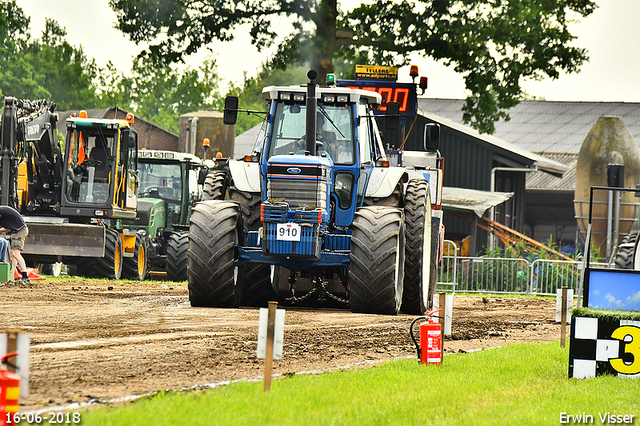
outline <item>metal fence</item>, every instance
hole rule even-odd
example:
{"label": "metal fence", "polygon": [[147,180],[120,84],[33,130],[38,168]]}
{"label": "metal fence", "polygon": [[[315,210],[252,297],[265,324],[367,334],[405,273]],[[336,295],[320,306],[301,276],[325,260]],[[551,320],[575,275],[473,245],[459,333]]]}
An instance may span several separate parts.
{"label": "metal fence", "polygon": [[[576,294],[579,286],[582,266],[582,261],[572,261],[537,259],[531,262],[521,258],[463,257],[457,255],[458,250],[452,248],[447,252],[454,254],[444,256],[438,272],[437,285],[437,290],[456,292],[511,293],[550,295],[556,295],[556,289],[566,286]],[[606,267],[606,264],[597,264],[591,263],[591,266]],[[445,244],[453,245],[449,240]]]}

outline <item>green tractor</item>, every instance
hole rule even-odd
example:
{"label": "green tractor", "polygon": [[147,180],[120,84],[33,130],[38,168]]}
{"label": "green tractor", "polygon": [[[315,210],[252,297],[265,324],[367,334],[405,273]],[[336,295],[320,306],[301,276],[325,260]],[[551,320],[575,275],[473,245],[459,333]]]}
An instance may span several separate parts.
{"label": "green tractor", "polygon": [[144,236],[140,241],[144,246],[142,251],[136,247],[135,254],[145,253],[147,268],[139,273],[134,268],[139,262],[128,262],[126,257],[123,266],[123,272],[127,276],[142,280],[150,273],[165,273],[171,281],[187,281],[187,256],[189,221],[192,206],[202,198],[202,177],[206,176],[208,170],[201,159],[191,154],[159,150],[138,150],[138,201],[136,219],[122,220],[122,227],[133,233]]}

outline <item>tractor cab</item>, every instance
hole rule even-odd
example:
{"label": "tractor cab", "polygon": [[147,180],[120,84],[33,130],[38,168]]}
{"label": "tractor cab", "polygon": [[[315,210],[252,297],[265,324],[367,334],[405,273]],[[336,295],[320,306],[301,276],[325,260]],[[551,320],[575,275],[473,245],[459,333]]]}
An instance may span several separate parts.
{"label": "tractor cab", "polygon": [[[291,209],[320,209],[332,226],[345,227],[351,225],[357,205],[361,203],[369,174],[376,159],[374,155],[384,153],[380,144],[373,108],[379,105],[381,95],[368,91],[329,87],[318,87],[312,104],[307,103],[307,88],[303,86],[268,87],[263,90],[263,98],[269,102],[271,121],[267,128],[261,161],[261,173],[266,184],[263,188],[263,200],[285,200]],[[308,132],[312,133],[309,141]]]}
{"label": "tractor cab", "polygon": [[136,192],[138,182],[137,173],[137,134],[130,126],[130,122],[123,120],[76,118],[67,119],[67,131],[65,149],[64,175],[62,193],[61,213],[68,216],[88,219],[97,217],[102,218],[133,218],[136,214],[137,201]]}

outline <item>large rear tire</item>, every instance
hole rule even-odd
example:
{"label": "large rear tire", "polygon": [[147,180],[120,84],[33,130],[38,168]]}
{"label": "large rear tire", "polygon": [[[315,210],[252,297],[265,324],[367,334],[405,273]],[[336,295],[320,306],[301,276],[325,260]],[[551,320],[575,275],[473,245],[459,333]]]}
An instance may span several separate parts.
{"label": "large rear tire", "polygon": [[365,207],[358,210],[355,214],[351,244],[349,279],[349,298],[352,312],[396,315],[400,311],[403,288],[405,238],[403,213],[400,209],[382,207]]}
{"label": "large rear tire", "polygon": [[192,306],[221,307],[238,307],[241,297],[241,289],[236,280],[237,271],[234,257],[237,240],[237,227],[240,217],[239,208],[236,203],[214,200],[199,202],[193,210],[190,221],[188,252],[188,279],[189,299]]}
{"label": "large rear tire", "polygon": [[181,231],[175,231],[170,234],[167,242],[166,255],[166,270],[168,279],[175,282],[185,281],[189,278],[187,272],[188,266],[188,258],[189,236],[187,232]]}
{"label": "large rear tire", "polygon": [[431,270],[432,233],[431,224],[431,206],[429,186],[426,180],[420,179],[413,179],[407,184],[405,206],[405,236],[406,240],[405,253],[404,280],[402,311],[407,314],[422,315],[427,310],[429,303],[429,293]]}
{"label": "large rear tire", "polygon": [[123,258],[122,272],[122,276],[129,279],[141,281],[145,279],[149,271],[149,267],[150,267],[148,254],[149,244],[147,235],[137,234],[135,243],[134,256],[132,257],[127,257]]}

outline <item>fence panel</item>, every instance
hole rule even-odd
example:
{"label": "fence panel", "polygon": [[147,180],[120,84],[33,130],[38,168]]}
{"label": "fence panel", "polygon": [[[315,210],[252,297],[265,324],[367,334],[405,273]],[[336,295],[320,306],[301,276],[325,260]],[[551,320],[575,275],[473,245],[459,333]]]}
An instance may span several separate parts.
{"label": "fence panel", "polygon": [[525,259],[511,258],[465,257],[459,257],[455,263],[455,268],[449,263],[454,261],[453,256],[447,256],[447,263],[443,257],[443,265],[447,265],[447,271],[441,268],[438,282],[441,286],[445,283],[456,283],[455,291],[472,292],[513,293],[527,293],[529,289],[528,281],[529,269],[529,264]]}

